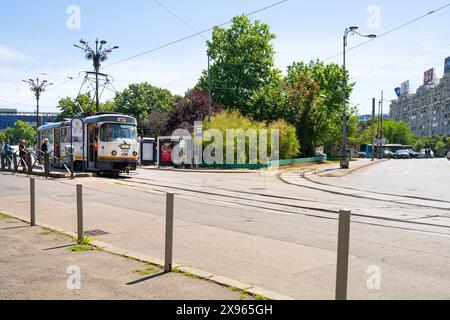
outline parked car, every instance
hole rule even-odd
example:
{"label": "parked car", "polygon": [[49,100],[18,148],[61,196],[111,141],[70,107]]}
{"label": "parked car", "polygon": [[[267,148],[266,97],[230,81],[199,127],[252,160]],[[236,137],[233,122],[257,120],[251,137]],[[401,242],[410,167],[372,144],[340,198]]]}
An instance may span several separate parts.
{"label": "parked car", "polygon": [[420,158],[420,153],[413,151],[415,150],[409,149],[405,151],[407,151],[410,155],[411,160],[412,159],[416,159]]}
{"label": "parked car", "polygon": [[392,151],[386,150],[383,153],[383,158],[388,159],[392,159],[396,156],[395,155]]}
{"label": "parked car", "polygon": [[365,159],[367,158],[367,154],[364,152],[360,152],[355,150],[354,155],[355,158],[361,159]]}
{"label": "parked car", "polygon": [[[434,159],[435,157],[435,155],[433,151],[428,149],[422,149],[420,153],[420,158],[424,159],[428,159],[429,158]],[[427,151],[429,151],[429,154],[427,154]]]}
{"label": "parked car", "polygon": [[410,155],[409,151],[405,150],[399,150],[394,154],[394,158],[397,159],[410,159],[411,157],[411,153]]}

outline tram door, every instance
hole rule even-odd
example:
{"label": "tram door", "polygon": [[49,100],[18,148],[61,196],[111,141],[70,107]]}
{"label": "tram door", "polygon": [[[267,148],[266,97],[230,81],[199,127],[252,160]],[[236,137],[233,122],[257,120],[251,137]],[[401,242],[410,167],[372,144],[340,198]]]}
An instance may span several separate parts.
{"label": "tram door", "polygon": [[96,124],[92,124],[88,125],[88,139],[87,143],[88,147],[88,168],[91,169],[96,169],[97,167],[98,153],[98,130]]}
{"label": "tram door", "polygon": [[60,160],[59,160],[61,157],[61,129],[55,129],[54,132],[54,150],[55,162],[56,166],[60,166]]}

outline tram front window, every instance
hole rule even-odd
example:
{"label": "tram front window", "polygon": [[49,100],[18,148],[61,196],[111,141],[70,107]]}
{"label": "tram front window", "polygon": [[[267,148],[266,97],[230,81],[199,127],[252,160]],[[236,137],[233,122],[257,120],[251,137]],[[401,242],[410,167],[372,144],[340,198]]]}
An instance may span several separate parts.
{"label": "tram front window", "polygon": [[137,141],[137,131],[136,126],[131,125],[109,124],[105,124],[101,126],[100,134],[100,138],[102,142],[114,142],[125,139],[130,140]]}

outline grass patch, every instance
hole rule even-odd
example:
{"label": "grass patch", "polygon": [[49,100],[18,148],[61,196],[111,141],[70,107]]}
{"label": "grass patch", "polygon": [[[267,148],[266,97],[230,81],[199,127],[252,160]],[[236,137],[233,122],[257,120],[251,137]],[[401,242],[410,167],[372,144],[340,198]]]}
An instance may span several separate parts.
{"label": "grass patch", "polygon": [[177,273],[192,279],[201,280],[202,280],[201,278],[195,275],[188,272],[181,271],[180,268],[181,267],[176,267],[172,269],[172,270],[173,273]]}
{"label": "grass patch", "polygon": [[61,233],[50,229],[44,228],[43,227],[43,231],[39,234],[42,235],[46,236],[55,235],[62,235]]}
{"label": "grass patch", "polygon": [[2,213],[0,213],[0,219],[13,219],[13,217],[9,215]]}
{"label": "grass patch", "polygon": [[143,276],[147,276],[159,273],[161,270],[161,269],[155,266],[150,264],[146,264],[144,269],[133,270],[132,272],[139,275]]}
{"label": "grass patch", "polygon": [[96,250],[96,248],[90,244],[91,240],[89,237],[84,236],[81,242],[80,241],[79,243],[77,238],[72,238],[73,241],[77,243],[77,244],[68,248],[69,251],[74,252],[80,252],[91,251]]}
{"label": "grass patch", "polygon": [[269,301],[270,299],[260,295],[256,295],[255,298],[255,300],[260,301]]}
{"label": "grass patch", "polygon": [[233,287],[228,287],[228,290],[232,292],[238,293],[240,294],[239,299],[240,300],[245,300],[249,295],[248,293],[243,290]]}
{"label": "grass patch", "polygon": [[95,248],[90,245],[75,245],[68,248],[68,250],[72,252],[80,252],[93,251],[94,249]]}
{"label": "grass patch", "polygon": [[239,300],[243,300],[247,299],[248,295],[246,292],[241,292],[239,299]]}

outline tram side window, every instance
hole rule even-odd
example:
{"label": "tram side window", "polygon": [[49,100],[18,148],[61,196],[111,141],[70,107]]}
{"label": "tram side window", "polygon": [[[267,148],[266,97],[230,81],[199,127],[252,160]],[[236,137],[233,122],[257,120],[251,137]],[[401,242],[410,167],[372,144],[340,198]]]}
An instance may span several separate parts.
{"label": "tram side window", "polygon": [[69,128],[62,128],[61,131],[61,143],[69,143],[70,141],[70,132]]}
{"label": "tram side window", "polygon": [[49,145],[53,145],[54,143],[54,134],[53,130],[50,130],[46,132],[47,136],[46,138],[49,140]]}
{"label": "tram side window", "polygon": [[53,131],[54,130],[45,130],[47,131],[42,131],[41,136],[41,141],[45,140],[43,139],[48,139],[50,145],[53,144],[54,141],[53,136],[54,138]]}

